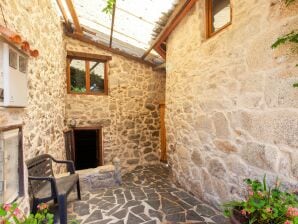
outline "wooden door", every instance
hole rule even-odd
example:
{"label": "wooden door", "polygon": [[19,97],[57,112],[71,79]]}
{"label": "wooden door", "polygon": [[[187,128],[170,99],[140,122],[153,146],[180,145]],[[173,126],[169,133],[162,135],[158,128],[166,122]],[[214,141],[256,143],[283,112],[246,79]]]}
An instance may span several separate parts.
{"label": "wooden door", "polygon": [[160,161],[163,162],[167,162],[166,142],[166,136],[165,119],[165,104],[160,104],[160,130],[161,128],[160,132],[161,136],[160,138],[161,154]]}
{"label": "wooden door", "polygon": [[69,130],[64,131],[65,151],[66,149],[66,159],[69,160],[75,161],[75,151],[74,140],[74,136],[73,129],[69,129]]}

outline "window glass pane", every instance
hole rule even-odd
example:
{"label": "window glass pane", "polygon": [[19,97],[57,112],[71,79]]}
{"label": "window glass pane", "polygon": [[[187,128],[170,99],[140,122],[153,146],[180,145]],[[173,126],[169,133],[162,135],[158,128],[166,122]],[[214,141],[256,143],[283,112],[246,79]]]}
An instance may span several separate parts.
{"label": "window glass pane", "polygon": [[26,73],[27,69],[27,58],[23,57],[24,56],[19,56],[19,71],[23,72],[21,73]]}
{"label": "window glass pane", "polygon": [[17,52],[13,51],[14,50],[9,49],[9,66],[13,68],[17,69],[17,67],[18,57]]}
{"label": "window glass pane", "polygon": [[230,22],[231,11],[230,8],[230,0],[212,0],[212,32],[216,32],[217,31]]}
{"label": "window glass pane", "polygon": [[104,78],[105,68],[105,64],[101,62],[92,62],[91,60],[90,65],[90,91],[93,92],[100,93],[104,93]]}
{"label": "window glass pane", "polygon": [[71,88],[71,92],[79,93],[83,93],[86,92],[86,78],[85,80],[86,72],[85,61],[83,60],[79,60],[73,59],[72,61],[71,59],[70,70],[70,76]]}

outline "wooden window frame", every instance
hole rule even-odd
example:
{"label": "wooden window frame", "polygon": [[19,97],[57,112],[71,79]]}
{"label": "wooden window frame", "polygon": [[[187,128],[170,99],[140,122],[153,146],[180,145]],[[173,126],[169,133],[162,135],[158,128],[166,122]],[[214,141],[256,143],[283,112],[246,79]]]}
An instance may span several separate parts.
{"label": "wooden window frame", "polygon": [[[108,62],[113,58],[110,56],[100,55],[87,53],[70,51],[67,51],[67,61],[66,65],[67,81],[67,93],[69,94],[82,95],[108,95],[108,67],[109,69]],[[81,93],[79,92],[72,92],[71,89],[70,64],[73,59],[85,61],[85,66],[86,73],[85,77],[86,85],[86,92]],[[90,91],[90,61],[104,63],[104,92],[94,92]]]}
{"label": "wooden window frame", "polygon": [[233,14],[232,5],[232,1],[230,0],[230,22],[229,22],[218,30],[213,32],[212,31],[212,0],[206,0],[206,6],[205,4],[206,12],[206,35],[207,39],[210,38],[226,29],[226,28],[232,24],[232,17],[233,19],[232,12]]}

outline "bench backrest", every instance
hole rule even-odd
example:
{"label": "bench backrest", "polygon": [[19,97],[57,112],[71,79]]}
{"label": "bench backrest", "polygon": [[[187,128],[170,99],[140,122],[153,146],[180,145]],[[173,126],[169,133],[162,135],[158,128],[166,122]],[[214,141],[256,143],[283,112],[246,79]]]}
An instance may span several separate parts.
{"label": "bench backrest", "polygon": [[[35,157],[26,161],[27,168],[28,170],[28,174],[29,176],[42,177],[52,177],[54,176],[53,172],[52,163],[52,156],[51,156],[47,154],[43,154]],[[46,184],[48,184],[48,182],[46,181],[34,181],[34,180],[29,183],[32,186],[30,186],[33,192],[32,191],[33,194]]]}

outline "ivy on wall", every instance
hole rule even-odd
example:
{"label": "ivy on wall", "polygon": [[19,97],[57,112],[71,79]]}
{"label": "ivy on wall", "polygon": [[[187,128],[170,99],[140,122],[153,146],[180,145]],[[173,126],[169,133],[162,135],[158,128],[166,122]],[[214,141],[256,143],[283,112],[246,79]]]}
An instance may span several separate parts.
{"label": "ivy on wall", "polygon": [[[274,49],[283,44],[290,43],[298,44],[298,30],[294,30],[289,33],[280,37],[273,43],[271,47]],[[287,6],[296,1],[297,0],[284,0],[286,5]],[[294,87],[298,87],[298,83],[294,83],[293,86]],[[295,66],[298,67],[298,64]],[[298,48],[298,45],[297,46]]]}
{"label": "ivy on wall", "polygon": [[285,2],[287,6],[295,1],[296,0],[285,0]]}

